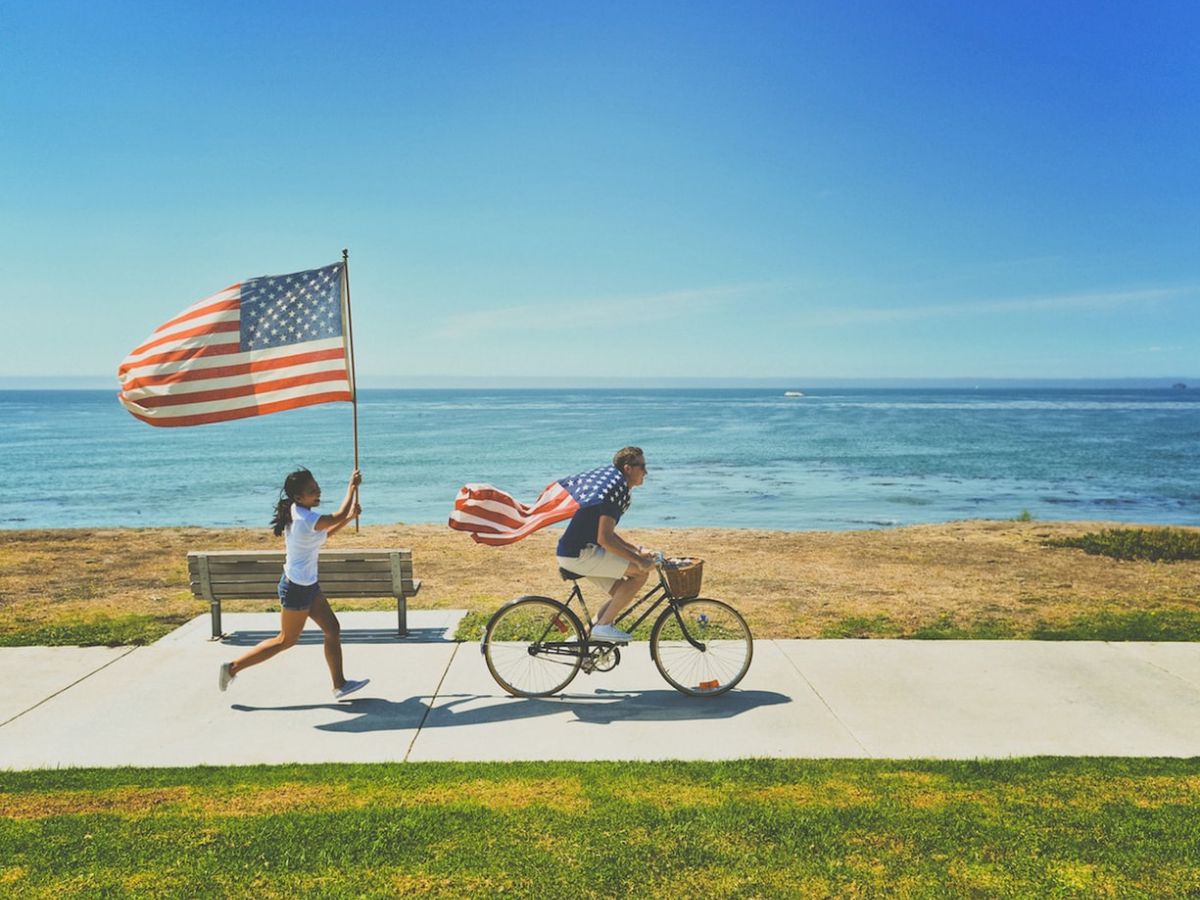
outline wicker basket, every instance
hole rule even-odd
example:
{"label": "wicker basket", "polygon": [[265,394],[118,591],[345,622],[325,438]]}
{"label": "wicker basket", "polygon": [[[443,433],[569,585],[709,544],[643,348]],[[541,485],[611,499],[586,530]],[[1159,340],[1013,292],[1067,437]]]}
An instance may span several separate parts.
{"label": "wicker basket", "polygon": [[696,558],[673,558],[666,561],[663,566],[663,574],[672,595],[681,599],[692,598],[698,596],[701,588],[703,569],[703,560]]}

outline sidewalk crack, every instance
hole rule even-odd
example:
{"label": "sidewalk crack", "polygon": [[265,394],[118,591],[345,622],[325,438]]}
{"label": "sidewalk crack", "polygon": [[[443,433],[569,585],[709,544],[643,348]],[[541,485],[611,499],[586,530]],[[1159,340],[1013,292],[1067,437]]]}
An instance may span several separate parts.
{"label": "sidewalk crack", "polygon": [[874,758],[872,754],[852,730],[833,709],[829,703],[791,657],[779,647],[778,642],[773,640],[772,642],[787,661],[793,668],[834,719],[861,749],[867,758]]}
{"label": "sidewalk crack", "polygon": [[424,714],[413,735],[402,762],[408,762],[410,754],[439,695],[444,681],[463,642],[455,642],[455,647],[438,683],[430,699]]}
{"label": "sidewalk crack", "polygon": [[22,716],[44,704],[99,672],[126,657],[139,648],[138,646],[132,646],[124,653],[115,657],[92,671],[85,674],[70,684],[44,698],[35,704],[0,723],[0,728],[4,727]]}
{"label": "sidewalk crack", "polygon": [[1189,677],[1178,673],[1160,664],[1152,659],[1136,656],[1125,647],[1119,645],[1127,643],[1111,641],[1106,643],[1122,654],[1128,659],[1138,662],[1185,684],[1189,687],[1195,689],[1200,689],[1200,684]]}

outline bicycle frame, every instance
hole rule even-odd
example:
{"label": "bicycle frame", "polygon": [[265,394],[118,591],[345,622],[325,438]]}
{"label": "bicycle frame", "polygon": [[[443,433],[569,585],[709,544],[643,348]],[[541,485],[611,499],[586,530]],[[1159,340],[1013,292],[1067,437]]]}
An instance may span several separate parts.
{"label": "bicycle frame", "polygon": [[[609,672],[619,664],[628,639],[594,638],[588,624],[593,619],[578,578],[563,572],[573,582],[564,599],[538,595],[518,596],[495,612],[486,627],[479,648],[493,677],[510,695],[526,697],[549,696],[562,690],[580,673]],[[665,568],[660,556],[657,581],[629,603],[612,624],[636,632],[653,617],[647,644],[651,659],[665,681],[688,696],[720,695],[739,684],[752,659],[752,639],[743,617],[725,602],[675,594],[667,577],[675,574]]]}
{"label": "bicycle frame", "polygon": [[[619,615],[614,624],[621,626],[642,607],[647,606],[633,623],[622,629],[631,633],[658,611],[664,601],[668,603],[685,638],[692,646],[701,651],[705,651],[705,644],[693,638],[679,612],[680,600],[671,593],[660,567],[657,567],[659,581],[636,601]],[[570,610],[572,600],[578,600],[588,622],[591,622],[591,615],[582,594],[578,579],[573,581],[571,592],[564,604]],[[587,644],[592,644],[589,637]]]}

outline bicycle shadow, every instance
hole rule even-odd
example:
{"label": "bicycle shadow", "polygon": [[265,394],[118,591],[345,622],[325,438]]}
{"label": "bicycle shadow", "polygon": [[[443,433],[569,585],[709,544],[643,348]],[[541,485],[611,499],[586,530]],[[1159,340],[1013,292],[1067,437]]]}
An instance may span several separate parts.
{"label": "bicycle shadow", "polygon": [[593,725],[607,725],[617,721],[640,721],[651,722],[729,719],[761,707],[794,702],[791,697],[776,692],[755,690],[733,691],[713,698],[688,698],[672,690],[628,692],[601,689],[593,693],[542,698],[522,699],[480,694],[446,694],[436,698],[420,695],[397,701],[367,697],[339,702],[274,706],[254,706],[234,703],[231,708],[240,712],[289,712],[327,710],[343,715],[345,719],[314,725],[315,729],[326,732],[353,733],[468,727],[562,715],[566,711],[572,713],[576,722]]}
{"label": "bicycle shadow", "polygon": [[615,721],[685,721],[729,719],[761,707],[792,703],[792,697],[777,692],[757,690],[734,691],[714,697],[687,697],[674,690],[626,691],[598,689],[593,693],[585,695],[564,695],[558,703],[569,707],[579,721],[591,724],[609,724]]}

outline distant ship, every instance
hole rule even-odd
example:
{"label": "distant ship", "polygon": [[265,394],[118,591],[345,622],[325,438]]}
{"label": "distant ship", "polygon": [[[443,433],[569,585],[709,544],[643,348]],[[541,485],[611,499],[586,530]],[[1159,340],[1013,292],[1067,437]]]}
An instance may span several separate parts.
{"label": "distant ship", "polygon": [[1178,382],[1173,385],[1173,389],[1178,390],[1185,390],[1187,387],[1186,383]]}
{"label": "distant ship", "polygon": [[802,392],[798,391],[786,391],[784,394],[785,397],[801,397],[805,396]]}

